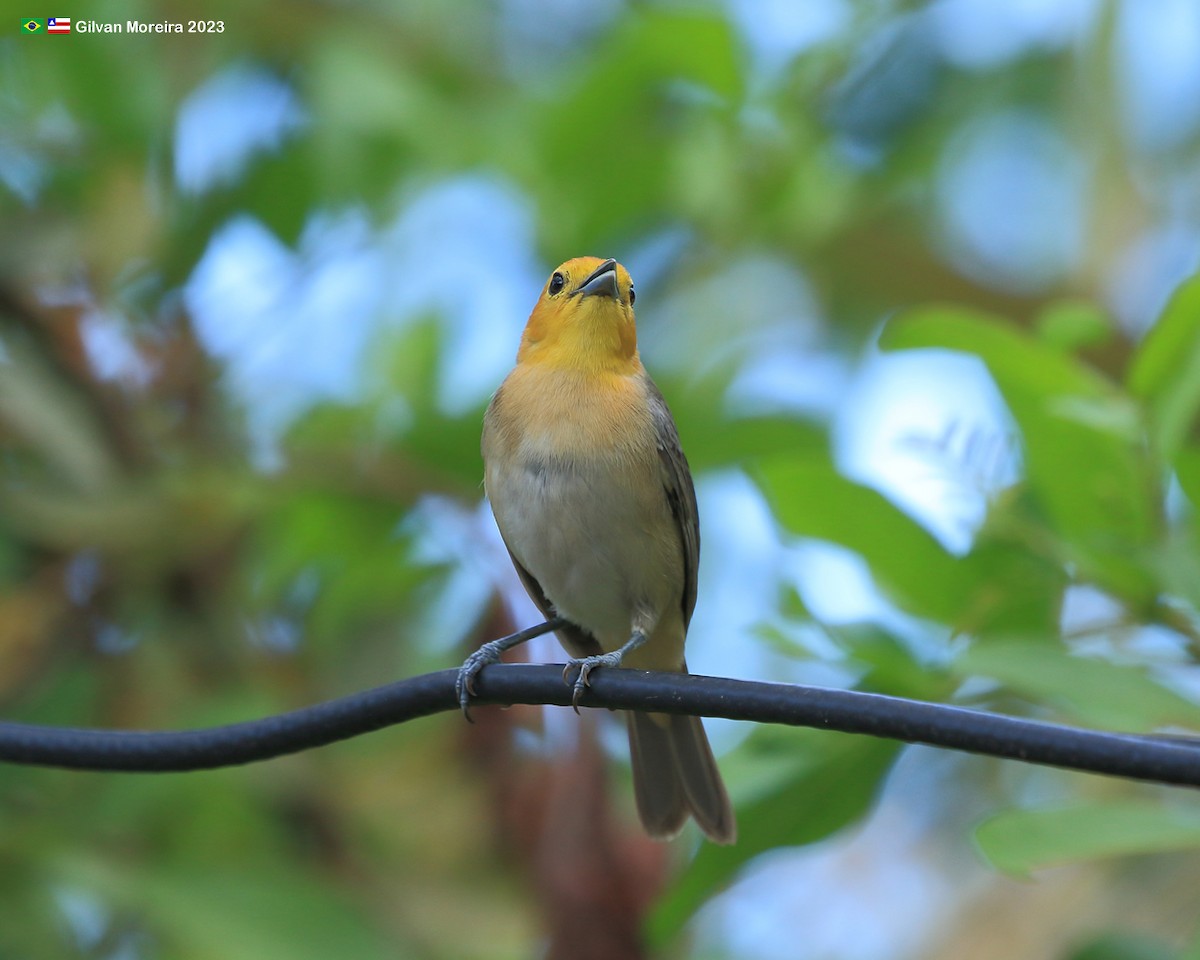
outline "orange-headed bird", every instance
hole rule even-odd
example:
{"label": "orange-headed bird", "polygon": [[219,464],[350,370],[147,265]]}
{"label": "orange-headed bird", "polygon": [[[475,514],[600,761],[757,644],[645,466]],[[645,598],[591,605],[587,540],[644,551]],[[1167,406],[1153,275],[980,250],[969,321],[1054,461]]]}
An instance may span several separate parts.
{"label": "orange-headed bird", "polygon": [[[693,483],[673,419],[663,398],[642,365],[637,351],[633,284],[626,269],[614,260],[585,257],[567,261],[552,273],[524,329],[515,367],[494,395],[485,416],[482,440],[486,491],[500,531],[527,592],[546,617],[558,616],[567,622],[556,634],[579,670],[574,689],[577,702],[594,668],[622,664],[639,669],[685,671],[684,643],[697,595],[699,524]],[[691,815],[711,841],[731,844],[737,835],[734,814],[699,717],[634,713],[627,718],[637,808],[646,831],[655,838],[673,838]],[[459,693],[465,706],[474,675],[504,647],[498,640],[467,661],[460,675]]]}

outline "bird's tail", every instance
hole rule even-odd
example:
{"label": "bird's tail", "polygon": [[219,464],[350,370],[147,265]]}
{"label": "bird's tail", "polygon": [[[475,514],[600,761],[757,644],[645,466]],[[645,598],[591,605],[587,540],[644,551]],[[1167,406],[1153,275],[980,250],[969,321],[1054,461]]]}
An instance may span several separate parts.
{"label": "bird's tail", "polygon": [[733,810],[700,719],[693,716],[630,712],[627,719],[636,803],[643,826],[653,838],[668,839],[679,833],[690,814],[711,842],[731,845],[736,839],[736,823]]}

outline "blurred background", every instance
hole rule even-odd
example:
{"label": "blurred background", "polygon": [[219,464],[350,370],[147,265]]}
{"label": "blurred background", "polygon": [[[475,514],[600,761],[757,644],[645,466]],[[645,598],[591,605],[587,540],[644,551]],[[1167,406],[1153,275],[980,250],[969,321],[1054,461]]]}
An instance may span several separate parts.
{"label": "blurred background", "polygon": [[[482,499],[478,433],[488,396],[511,366],[522,326],[550,269],[574,255],[617,256],[637,281],[642,356],[674,410],[697,483],[704,537],[699,601],[688,644],[693,672],[859,688],[1115,730],[1200,729],[1200,5],[1193,0],[537,0],[207,3],[101,0],[58,11],[15,11],[0,40],[0,715],[9,720],[146,729],[197,727],[267,715],[393,679],[457,665],[479,643],[534,621]],[[617,958],[1161,960],[1200,957],[1200,808],[1193,793],[809,730],[709,725],[740,816],[739,844],[704,846],[693,832],[667,847],[641,836],[633,816],[622,727],[613,716],[480,707],[474,725],[442,715],[308,753],[239,769],[173,776],[105,775],[0,766],[0,958]],[[221,31],[182,35],[83,33],[84,22],[184,22],[203,14]],[[71,14],[71,36],[22,35],[17,13]],[[557,660],[549,638],[527,656]]]}

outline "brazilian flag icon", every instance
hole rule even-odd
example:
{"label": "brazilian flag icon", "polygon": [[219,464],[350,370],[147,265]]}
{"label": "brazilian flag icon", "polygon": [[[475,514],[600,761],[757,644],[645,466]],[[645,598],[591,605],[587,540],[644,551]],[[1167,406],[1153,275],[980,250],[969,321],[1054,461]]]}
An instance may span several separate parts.
{"label": "brazilian flag icon", "polygon": [[44,32],[45,26],[45,21],[41,19],[24,19],[21,24],[22,31],[29,34],[35,34]]}

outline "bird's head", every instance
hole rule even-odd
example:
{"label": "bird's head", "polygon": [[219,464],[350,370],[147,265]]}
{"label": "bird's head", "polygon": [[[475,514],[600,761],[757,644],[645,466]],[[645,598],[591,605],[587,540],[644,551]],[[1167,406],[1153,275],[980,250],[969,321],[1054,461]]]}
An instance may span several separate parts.
{"label": "bird's head", "polygon": [[547,281],[526,325],[517,358],[518,362],[584,370],[631,372],[639,366],[633,305],[635,296],[632,280],[623,266],[612,259],[581,257],[567,261],[556,268]]}

